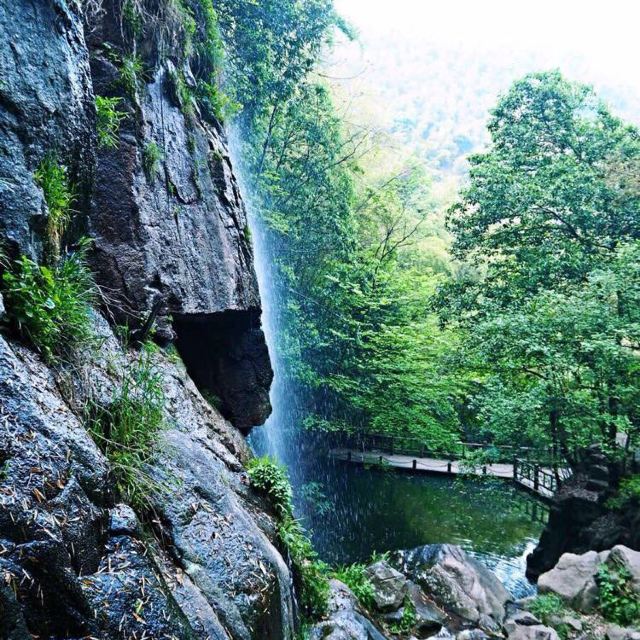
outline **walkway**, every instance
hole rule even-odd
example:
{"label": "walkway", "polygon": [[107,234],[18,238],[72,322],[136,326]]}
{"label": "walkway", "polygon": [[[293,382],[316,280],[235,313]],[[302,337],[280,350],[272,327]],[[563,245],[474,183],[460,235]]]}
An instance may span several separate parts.
{"label": "walkway", "polygon": [[[386,464],[395,468],[428,473],[437,473],[451,475],[456,475],[472,473],[511,480],[521,487],[534,493],[545,500],[551,499],[557,489],[557,484],[554,472],[551,468],[541,467],[526,461],[517,460],[513,463],[498,463],[488,464],[471,471],[464,464],[457,461],[397,454],[391,454],[378,451],[362,451],[346,448],[335,448],[330,451],[330,456],[335,459],[359,464],[370,465]],[[560,477],[566,477],[568,472],[562,469]]]}

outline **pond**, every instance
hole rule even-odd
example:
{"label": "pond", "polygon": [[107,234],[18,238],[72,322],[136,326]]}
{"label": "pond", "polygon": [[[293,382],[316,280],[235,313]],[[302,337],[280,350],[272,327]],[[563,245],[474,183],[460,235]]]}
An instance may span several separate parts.
{"label": "pond", "polygon": [[460,545],[494,571],[516,598],[534,593],[536,588],[525,579],[526,557],[535,546],[543,527],[538,518],[544,514],[544,506],[506,481],[491,479],[457,479],[445,476],[414,474],[382,469],[367,468],[347,463],[330,462],[317,467],[312,480],[302,487],[304,520],[322,559],[333,564],[368,560],[374,552],[409,548],[430,543],[451,543]]}

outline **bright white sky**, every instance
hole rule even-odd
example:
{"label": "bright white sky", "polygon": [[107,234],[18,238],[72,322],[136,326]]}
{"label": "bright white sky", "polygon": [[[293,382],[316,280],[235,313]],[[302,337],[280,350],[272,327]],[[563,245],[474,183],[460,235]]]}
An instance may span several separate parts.
{"label": "bright white sky", "polygon": [[464,45],[470,48],[503,46],[524,49],[548,50],[559,55],[576,54],[587,59],[598,75],[606,73],[609,78],[640,88],[640,0],[370,0],[335,0],[336,9],[366,37],[383,30],[419,35],[430,41]]}

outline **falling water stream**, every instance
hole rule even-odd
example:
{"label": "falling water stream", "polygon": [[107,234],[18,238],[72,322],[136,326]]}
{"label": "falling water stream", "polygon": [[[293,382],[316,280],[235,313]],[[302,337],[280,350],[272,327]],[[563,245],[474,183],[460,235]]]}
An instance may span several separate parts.
{"label": "falling water stream", "polygon": [[287,467],[296,500],[296,513],[310,532],[316,549],[322,558],[331,563],[347,563],[367,560],[372,553],[441,542],[459,544],[495,572],[516,598],[534,593],[535,588],[525,579],[526,556],[533,548],[541,532],[542,524],[531,517],[531,499],[502,481],[484,482],[365,469],[329,460],[300,429],[302,410],[295,388],[289,385],[279,339],[283,337],[278,310],[287,303],[275,276],[275,260],[264,223],[254,211],[240,156],[240,139],[236,130],[230,137],[230,148],[235,170],[247,208],[252,235],[256,270],[263,307],[262,323],[274,371],[274,379],[271,390],[272,413],[265,425],[254,429],[250,437],[251,448],[259,455],[269,455]]}

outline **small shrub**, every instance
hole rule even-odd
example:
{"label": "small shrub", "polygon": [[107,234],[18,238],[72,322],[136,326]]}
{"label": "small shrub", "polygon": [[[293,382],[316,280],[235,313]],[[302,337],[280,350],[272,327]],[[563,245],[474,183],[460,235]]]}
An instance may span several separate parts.
{"label": "small shrub", "polygon": [[96,96],[95,100],[97,116],[97,133],[99,146],[105,148],[117,148],[119,143],[118,135],[121,121],[128,115],[117,108],[122,101],[120,97],[108,97]]}
{"label": "small shrub", "polygon": [[563,600],[557,595],[553,593],[537,595],[527,606],[529,611],[546,625],[551,626],[556,629],[559,635],[563,640],[568,637],[569,631],[569,627],[564,624],[554,624],[554,617],[561,616],[566,610]]}
{"label": "small shrub", "polygon": [[142,60],[135,54],[128,54],[123,57],[120,64],[119,80],[122,87],[131,98],[135,98],[138,88],[139,83],[144,71]]}
{"label": "small shrub", "polygon": [[620,485],[616,494],[607,500],[607,506],[612,509],[619,510],[623,510],[632,505],[640,504],[640,473],[621,480]]}
{"label": "small shrub", "polygon": [[619,565],[614,567],[602,564],[599,568],[596,578],[599,590],[599,610],[605,619],[623,626],[634,625],[640,623],[640,601],[634,590],[631,573],[623,566]]}
{"label": "small shrub", "polygon": [[285,468],[267,456],[251,459],[248,465],[248,474],[252,486],[267,496],[279,520],[293,519],[293,512],[292,491]]}
{"label": "small shrub", "polygon": [[278,536],[289,557],[296,582],[301,610],[308,619],[317,620],[325,614],[328,607],[329,587],[326,564],[319,560],[311,542],[293,513],[292,491],[285,469],[274,461],[267,457],[251,459],[248,466],[248,474],[252,486],[268,497],[276,514]]}
{"label": "small shrub", "polygon": [[163,423],[164,394],[161,375],[152,362],[156,346],[151,343],[144,343],[137,360],[122,371],[120,385],[113,398],[108,409],[93,407],[89,421],[90,431],[99,446],[108,458],[113,469],[118,489],[123,499],[138,509],[147,510],[149,503],[149,494],[159,487],[144,469],[151,456],[152,446]]}
{"label": "small shrub", "polygon": [[162,150],[157,143],[152,141],[146,144],[143,151],[143,168],[149,180],[153,180],[163,156]]}
{"label": "small shrub", "polygon": [[416,624],[417,620],[416,609],[412,602],[407,598],[405,598],[401,619],[397,622],[391,624],[390,629],[392,633],[397,635],[409,633]]}
{"label": "small shrub", "polygon": [[133,37],[137,37],[142,33],[143,27],[143,21],[140,9],[136,3],[132,0],[125,0],[122,6],[122,23],[127,29]]}
{"label": "small shrub", "polygon": [[372,609],[375,603],[374,598],[374,588],[366,573],[366,565],[359,563],[355,563],[350,565],[337,568],[333,573],[334,577],[347,585],[358,599],[362,606],[368,609]]}
{"label": "small shrub", "polygon": [[91,307],[96,298],[96,290],[91,273],[86,265],[86,254],[89,244],[84,242],[76,252],[66,256],[53,268],[39,265],[25,256],[6,264],[2,279],[2,286],[8,313],[19,331],[43,356],[47,362],[54,362],[67,353],[70,348],[88,343],[92,340]]}
{"label": "small shrub", "polygon": [[216,81],[207,82],[200,79],[197,86],[197,91],[199,99],[205,110],[210,116],[221,122],[225,122],[231,118],[239,111],[240,107],[238,103],[234,101],[225,93],[219,88]]}
{"label": "small shrub", "polygon": [[70,181],[67,168],[58,162],[53,154],[47,154],[39,165],[34,174],[36,182],[43,191],[44,197],[48,210],[47,233],[53,258],[57,259],[59,255],[60,243],[72,215],[72,208],[75,197],[75,193]]}

